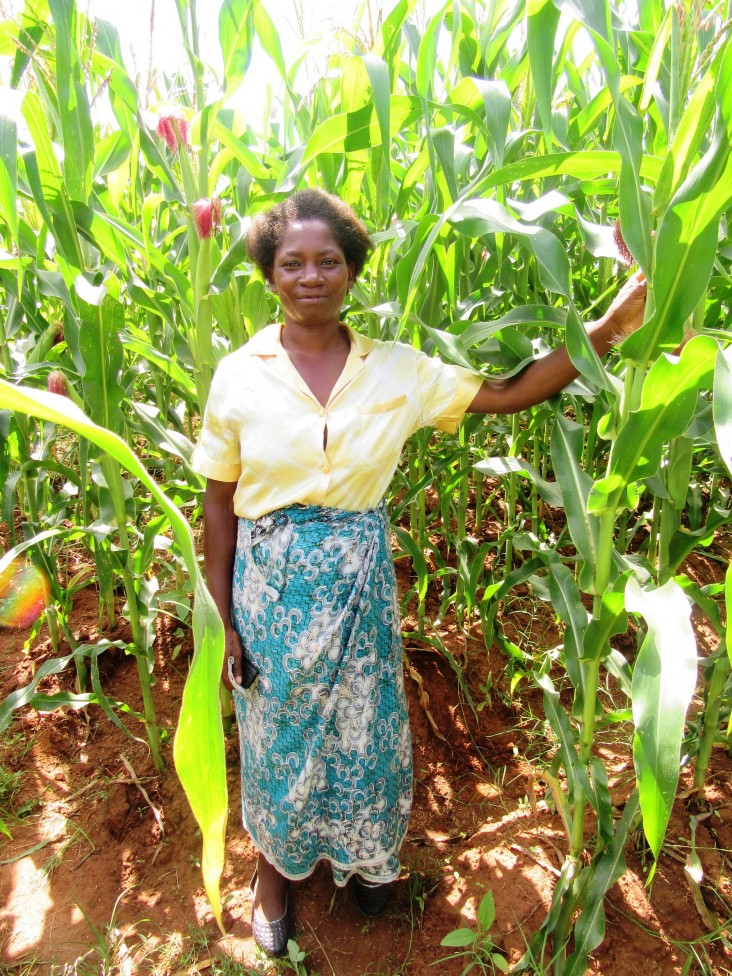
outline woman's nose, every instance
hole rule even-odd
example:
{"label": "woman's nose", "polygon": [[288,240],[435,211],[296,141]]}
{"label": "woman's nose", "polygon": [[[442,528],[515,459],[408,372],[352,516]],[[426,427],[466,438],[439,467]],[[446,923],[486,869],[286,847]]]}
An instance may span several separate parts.
{"label": "woman's nose", "polygon": [[321,280],[321,272],[319,264],[315,263],[313,264],[307,264],[303,269],[302,279],[306,284],[311,282],[316,283]]}

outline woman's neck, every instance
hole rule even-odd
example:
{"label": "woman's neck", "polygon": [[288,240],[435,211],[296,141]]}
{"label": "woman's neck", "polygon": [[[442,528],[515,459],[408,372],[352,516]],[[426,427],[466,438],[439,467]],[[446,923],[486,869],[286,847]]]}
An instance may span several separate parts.
{"label": "woman's neck", "polygon": [[340,321],[326,326],[321,325],[317,328],[285,323],[280,334],[281,342],[286,351],[308,355],[326,354],[344,348],[350,347],[350,343],[346,329],[341,327]]}

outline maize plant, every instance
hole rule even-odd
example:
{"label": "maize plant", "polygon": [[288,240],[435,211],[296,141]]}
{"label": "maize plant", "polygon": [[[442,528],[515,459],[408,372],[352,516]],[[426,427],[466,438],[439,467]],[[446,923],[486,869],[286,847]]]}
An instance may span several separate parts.
{"label": "maize plant", "polygon": [[[604,895],[624,870],[624,842],[640,820],[654,859],[659,856],[678,783],[683,738],[701,792],[714,743],[729,739],[732,582],[701,589],[685,576],[684,561],[732,521],[732,363],[729,331],[732,179],[732,7],[705,1],[450,0],[444,3],[384,2],[371,35],[341,35],[315,85],[304,85],[302,61],[287,64],[276,28],[262,1],[223,0],[217,24],[223,71],[216,74],[202,61],[196,0],[173,0],[180,21],[181,69],[173,79],[157,75],[150,104],[132,81],[114,24],[88,18],[74,0],[25,0],[17,17],[0,23],[0,487],[10,546],[0,566],[27,552],[50,579],[52,600],[45,614],[57,654],[0,712],[0,727],[16,706],[51,707],[35,688],[43,673],[77,665],[77,692],[66,705],[101,704],[114,722],[120,718],[99,684],[97,658],[105,647],[75,646],[67,621],[76,581],[60,573],[56,556],[70,539],[85,547],[99,595],[101,618],[127,617],[145,700],[144,720],[157,766],[162,763],[152,703],[154,618],[161,600],[185,601],[186,583],[196,594],[194,657],[175,743],[176,766],[204,835],[203,875],[217,919],[227,805],[218,685],[223,653],[220,626],[201,580],[181,509],[197,519],[202,483],[189,466],[191,447],[217,361],[278,315],[273,299],[246,259],[244,240],[249,218],[299,186],[316,185],[341,195],[365,220],[376,247],[346,314],[367,335],[402,341],[488,375],[507,375],[564,340],[581,376],[559,397],[518,417],[469,418],[456,436],[420,432],[409,442],[388,498],[399,552],[411,558],[420,639],[440,649],[426,606],[429,589],[466,632],[479,625],[541,689],[555,750],[544,777],[566,828],[566,855],[549,913],[531,943],[522,967],[540,963],[557,976],[579,976],[604,935]],[[582,325],[605,310],[630,264],[641,268],[650,289],[644,325],[601,364]],[[550,602],[564,632],[559,656],[532,655],[502,634],[497,611],[520,584]],[[607,769],[595,747],[600,732],[623,716],[603,704],[608,680],[625,694],[633,722],[634,785],[614,812]],[[280,76],[259,131],[228,101],[244,82],[256,44]],[[695,604],[719,634],[718,648],[697,673],[697,649],[689,615]],[[617,642],[631,624],[639,647],[633,659],[621,654]],[[697,686],[705,704],[692,724],[686,710]],[[443,648],[465,688],[458,662]]]}

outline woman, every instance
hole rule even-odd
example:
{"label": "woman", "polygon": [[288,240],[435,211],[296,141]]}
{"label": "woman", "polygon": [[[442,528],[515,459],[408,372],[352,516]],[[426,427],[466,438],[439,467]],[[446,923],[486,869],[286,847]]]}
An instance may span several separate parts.
{"label": "woman", "polygon": [[[240,734],[243,822],[260,854],[252,882],[254,939],[271,955],[284,952],[289,934],[288,891],[290,881],[307,877],[320,859],[329,860],[337,885],[352,881],[357,904],[368,918],[382,914],[400,868],[399,850],[405,834],[412,796],[411,748],[402,673],[400,629],[388,520],[382,500],[408,435],[423,425],[454,432],[465,412],[508,413],[524,410],[558,392],[578,375],[563,347],[507,379],[489,380],[401,344],[368,340],[339,321],[342,305],[371,249],[368,232],[342,200],[318,190],[304,190],[254,219],[247,241],[249,253],[282,304],[283,324],[269,326],[221,362],[215,375],[193,467],[206,478],[204,560],[209,586],[225,626],[225,683],[233,692]],[[607,351],[615,338],[641,325],[646,285],[635,278],[620,294],[608,313],[587,330],[599,355]],[[242,645],[260,675],[247,690],[242,685]]]}

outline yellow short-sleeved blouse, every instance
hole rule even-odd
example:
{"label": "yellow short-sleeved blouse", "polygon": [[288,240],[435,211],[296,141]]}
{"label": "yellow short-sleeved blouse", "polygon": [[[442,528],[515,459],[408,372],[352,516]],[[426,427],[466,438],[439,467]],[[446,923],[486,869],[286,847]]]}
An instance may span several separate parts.
{"label": "yellow short-sleeved blouse", "polygon": [[[346,326],[352,344],[347,361],[325,407],[319,403],[293,365],[280,340],[282,325],[274,324],[260,331],[247,344],[221,360],[214,376],[200,436],[193,455],[193,468],[201,475],[221,481],[237,481],[233,509],[238,516],[253,519],[296,502],[354,511],[369,509],[380,503],[396,468],[404,442],[418,428],[429,425],[453,433],[479,389],[483,378],[469,370],[445,363],[404,344],[368,339]],[[327,425],[327,445],[324,449],[324,433]]]}

